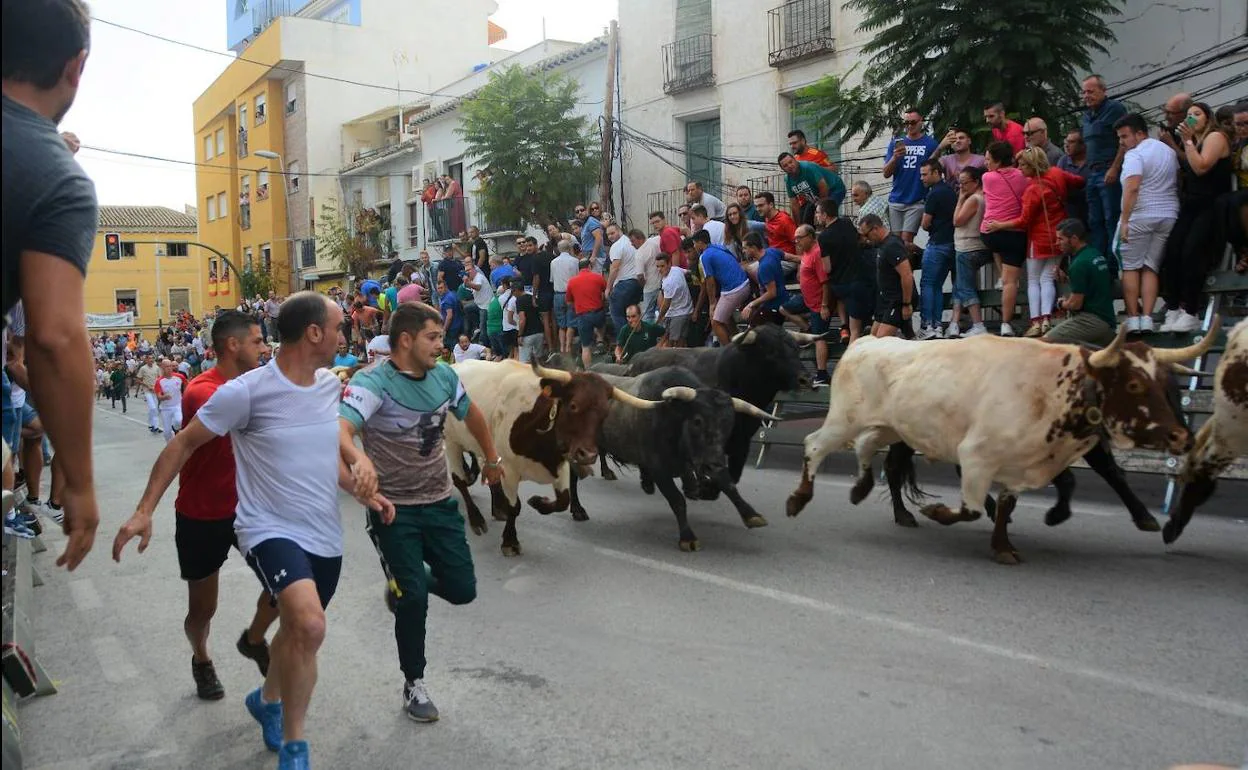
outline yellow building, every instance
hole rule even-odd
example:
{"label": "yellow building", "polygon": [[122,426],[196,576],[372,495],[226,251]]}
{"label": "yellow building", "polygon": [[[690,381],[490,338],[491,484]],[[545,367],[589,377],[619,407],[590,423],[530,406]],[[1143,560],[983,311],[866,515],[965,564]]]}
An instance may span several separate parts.
{"label": "yellow building", "polygon": [[[85,308],[92,331],[120,331],[134,328],[155,330],[160,322],[168,323],[180,310],[188,310],[199,319],[218,304],[228,308],[238,303],[238,278],[210,252],[191,243],[198,241],[196,216],[159,206],[104,206],[99,207],[99,224],[85,283]],[[119,254],[109,260],[105,242],[106,234],[119,235]],[[127,323],[113,314],[133,312],[133,322]]]}

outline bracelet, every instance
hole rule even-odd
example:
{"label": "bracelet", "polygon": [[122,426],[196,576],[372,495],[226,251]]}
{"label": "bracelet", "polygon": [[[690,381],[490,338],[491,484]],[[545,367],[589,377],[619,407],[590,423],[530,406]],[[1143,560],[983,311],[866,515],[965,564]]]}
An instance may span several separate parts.
{"label": "bracelet", "polygon": [[500,455],[492,461],[485,462],[483,467],[487,469],[500,467],[503,463],[503,459]]}

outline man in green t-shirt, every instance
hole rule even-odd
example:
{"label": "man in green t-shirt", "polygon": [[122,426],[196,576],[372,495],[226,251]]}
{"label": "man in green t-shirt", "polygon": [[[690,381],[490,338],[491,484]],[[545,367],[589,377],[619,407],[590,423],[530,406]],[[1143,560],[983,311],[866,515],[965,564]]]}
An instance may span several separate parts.
{"label": "man in green t-shirt", "polygon": [[367,530],[380,556],[395,617],[395,635],[405,683],[403,689],[404,711],[414,721],[433,722],[439,715],[424,686],[426,617],[430,592],[457,606],[468,603],[476,597],[476,581],[462,517],[452,496],[443,440],[445,422],[451,414],[463,422],[489,459],[483,464],[482,475],[487,484],[498,484],[502,478],[501,462],[483,413],[470,400],[454,369],[439,359],[443,351],[443,329],[437,309],[415,302],[402,304],[393,312],[389,329],[391,358],[356,373],[347,385],[339,410],[340,429],[352,440],[362,433],[364,451],[376,469],[379,487],[396,508],[393,523],[385,525],[378,512],[369,510]]}
{"label": "man in green t-shirt", "polygon": [[1116,319],[1113,304],[1113,278],[1106,258],[1088,243],[1089,235],[1083,221],[1069,217],[1057,226],[1058,242],[1064,253],[1073,255],[1068,271],[1071,293],[1059,301],[1059,308],[1070,312],[1070,316],[1052,328],[1043,338],[1047,341],[1067,344],[1086,342],[1098,345],[1108,345],[1115,337]]}
{"label": "man in green t-shirt", "polygon": [[799,160],[789,152],[779,154],[778,164],[785,173],[785,182],[790,201],[791,215],[796,223],[814,225],[814,209],[818,201],[831,197],[840,206],[846,194],[844,182],[836,172],[812,162]]}
{"label": "man in green t-shirt", "polygon": [[663,326],[643,321],[640,306],[635,304],[626,308],[626,323],[617,334],[617,342],[614,353],[616,363],[629,363],[633,356],[656,346],[667,332]]}

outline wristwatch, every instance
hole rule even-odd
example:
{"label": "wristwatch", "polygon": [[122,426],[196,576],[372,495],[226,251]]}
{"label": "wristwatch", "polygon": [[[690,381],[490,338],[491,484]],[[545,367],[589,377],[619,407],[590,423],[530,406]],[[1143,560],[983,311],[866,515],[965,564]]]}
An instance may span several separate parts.
{"label": "wristwatch", "polygon": [[912,306],[912,302],[903,302],[902,301],[901,306],[906,307],[910,307]]}
{"label": "wristwatch", "polygon": [[503,457],[499,456],[494,459],[495,460],[484,462],[484,468],[493,468],[500,467],[503,461]]}

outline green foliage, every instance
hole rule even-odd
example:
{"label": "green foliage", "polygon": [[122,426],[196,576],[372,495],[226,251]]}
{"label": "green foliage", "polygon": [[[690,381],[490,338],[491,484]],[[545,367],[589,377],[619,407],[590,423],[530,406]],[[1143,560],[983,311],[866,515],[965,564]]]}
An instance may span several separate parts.
{"label": "green foliage", "polygon": [[574,111],[580,97],[576,82],[566,76],[550,73],[527,73],[517,65],[492,74],[478,97],[465,102],[458,134],[467,142],[467,155],[488,172],[482,177],[480,202],[487,222],[544,225],[570,210],[598,179],[599,139],[588,119]]}
{"label": "green foliage", "polygon": [[246,267],[239,275],[242,288],[242,296],[248,298],[258,296],[267,297],[273,286],[272,276],[268,273],[255,271],[250,267]]}
{"label": "green foliage", "polygon": [[875,35],[862,51],[869,59],[859,84],[849,88],[844,77],[828,76],[798,94],[811,100],[806,111],[845,142],[862,133],[861,149],[898,131],[901,111],[913,106],[927,117],[937,138],[954,125],[974,132],[980,146],[988,132],[982,117],[984,105],[1001,100],[1010,116],[1021,121],[1034,115],[1046,119],[1051,137],[1074,125],[1080,103],[1077,74],[1089,70],[1093,53],[1106,53],[1105,45],[1116,40],[1104,18],[1118,14],[1123,0],[1014,0],[849,0],[844,7],[864,14],[858,31]]}
{"label": "green foliage", "polygon": [[374,261],[383,256],[378,243],[378,235],[382,229],[382,222],[376,211],[371,209],[357,210],[348,210],[347,215],[354,224],[355,228],[347,227],[347,218],[340,216],[335,204],[324,204],[318,221],[316,246],[318,255],[349,275],[366,276]]}

